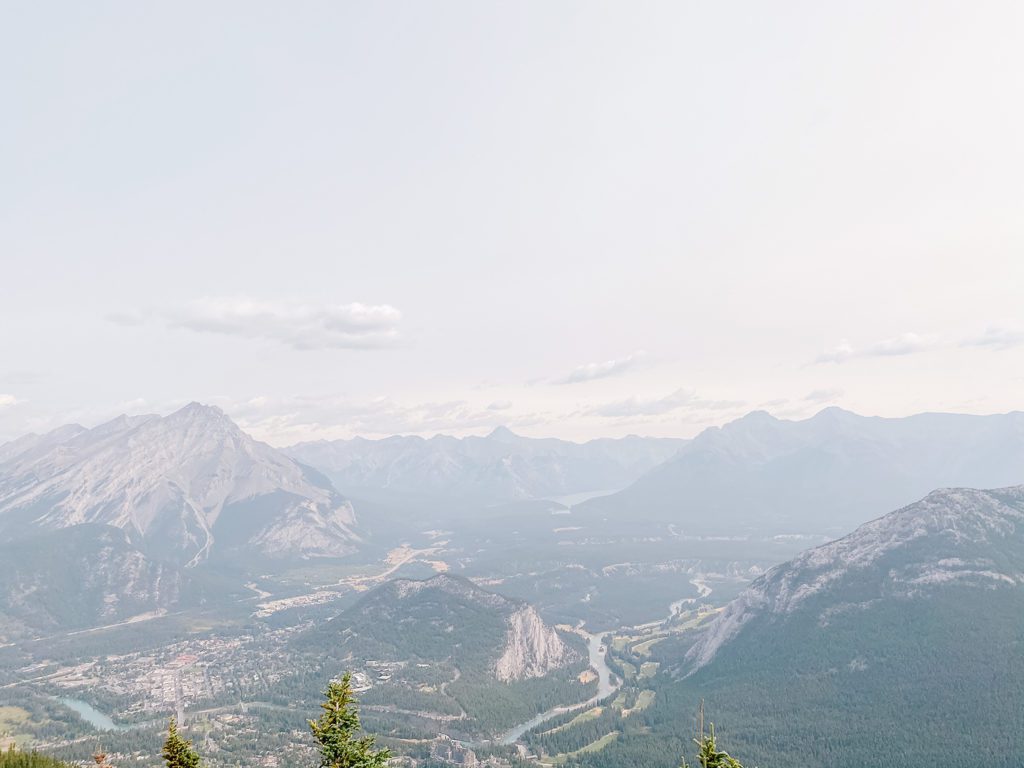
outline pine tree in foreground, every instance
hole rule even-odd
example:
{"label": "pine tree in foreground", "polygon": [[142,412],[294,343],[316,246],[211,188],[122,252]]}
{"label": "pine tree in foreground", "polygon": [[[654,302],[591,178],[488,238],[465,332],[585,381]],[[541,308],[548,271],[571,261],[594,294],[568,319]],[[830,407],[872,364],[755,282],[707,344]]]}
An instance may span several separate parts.
{"label": "pine tree in foreground", "polygon": [[[743,768],[739,761],[732,757],[726,752],[718,749],[716,739],[714,724],[710,723],[710,733],[704,734],[704,706],[702,700],[699,715],[698,737],[693,740],[697,747],[697,763],[700,768]],[[681,762],[680,768],[690,768],[684,755]]]}
{"label": "pine tree in foreground", "polygon": [[341,680],[330,682],[325,693],[326,701],[320,705],[324,712],[318,720],[309,722],[312,733],[319,746],[320,756],[320,768],[384,768],[390,756],[389,749],[374,749],[375,738],[371,736],[357,737],[361,727],[356,701],[351,690],[351,675],[347,672]]}
{"label": "pine tree in foreground", "polygon": [[176,721],[173,717],[169,720],[168,735],[163,747],[162,754],[168,768],[200,768],[200,759],[198,753],[193,750],[191,740],[186,740],[178,733]]}

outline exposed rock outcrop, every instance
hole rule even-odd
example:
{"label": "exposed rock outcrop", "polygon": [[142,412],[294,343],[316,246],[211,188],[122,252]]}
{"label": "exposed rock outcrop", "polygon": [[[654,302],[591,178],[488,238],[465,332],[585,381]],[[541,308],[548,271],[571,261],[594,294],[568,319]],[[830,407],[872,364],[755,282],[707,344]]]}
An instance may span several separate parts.
{"label": "exposed rock outcrop", "polygon": [[495,667],[495,675],[499,680],[508,681],[543,676],[549,672],[577,660],[578,654],[563,641],[555,629],[546,625],[532,606],[522,606],[508,618],[509,626],[506,646]]}

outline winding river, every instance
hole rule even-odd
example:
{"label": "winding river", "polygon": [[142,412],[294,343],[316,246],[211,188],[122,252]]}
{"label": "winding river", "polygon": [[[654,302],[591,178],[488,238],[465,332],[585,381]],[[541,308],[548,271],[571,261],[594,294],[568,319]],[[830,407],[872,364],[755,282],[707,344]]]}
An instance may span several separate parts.
{"label": "winding river", "polygon": [[[584,709],[607,697],[621,686],[621,681],[617,684],[613,684],[611,671],[606,662],[602,639],[609,632],[588,633],[580,629],[575,630],[587,640],[590,664],[598,673],[598,693],[587,701],[573,705],[555,707],[503,733],[498,740],[503,745],[513,744],[528,731],[544,722],[564,713]],[[698,589],[698,596],[677,600],[670,605],[667,619],[672,619],[686,606],[693,605],[710,595],[713,590],[707,585],[703,575],[699,575],[690,581]],[[651,623],[657,624],[665,619]]]}
{"label": "winding river", "polygon": [[606,633],[588,633],[581,630],[577,630],[587,641],[590,665],[598,672],[598,690],[596,695],[586,701],[572,705],[555,707],[537,715],[529,720],[516,726],[502,734],[497,740],[503,745],[513,744],[527,732],[542,723],[559,715],[589,707],[616,691],[621,683],[617,685],[612,683],[612,673],[606,662],[602,638]]}

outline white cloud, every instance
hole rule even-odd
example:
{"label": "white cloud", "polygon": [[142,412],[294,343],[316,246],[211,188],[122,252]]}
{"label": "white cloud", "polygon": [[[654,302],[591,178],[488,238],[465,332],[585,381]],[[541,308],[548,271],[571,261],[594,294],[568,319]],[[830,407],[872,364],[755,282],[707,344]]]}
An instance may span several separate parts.
{"label": "white cloud", "polygon": [[832,402],[841,397],[845,392],[841,389],[818,389],[807,394],[803,399],[804,402],[815,403]]}
{"label": "white cloud", "polygon": [[125,312],[124,311],[107,313],[104,317],[108,322],[124,327],[136,327],[144,325],[148,319],[147,313],[141,312]]}
{"label": "white cloud", "polygon": [[506,410],[512,407],[512,402],[508,400],[500,400],[490,403],[486,408],[491,411],[501,411]]}
{"label": "white cloud", "polygon": [[913,333],[905,333],[899,336],[883,340],[872,345],[865,350],[861,354],[868,357],[885,356],[899,356],[912,354],[933,349],[941,345],[941,341],[933,337],[923,337]]}
{"label": "white cloud", "polygon": [[1009,349],[1024,344],[1024,330],[1019,327],[1007,326],[991,326],[978,334],[961,340],[960,347],[982,347],[997,350]]}
{"label": "white cloud", "polygon": [[661,398],[646,399],[634,397],[607,403],[589,409],[587,413],[608,418],[625,418],[641,416],[655,416],[664,415],[684,409],[688,411],[719,411],[732,409],[744,405],[742,401],[714,400],[699,397],[691,390],[679,389]]}
{"label": "white cloud", "polygon": [[[266,301],[243,298],[205,298],[190,303],[182,309],[167,313],[166,318],[171,326],[195,331],[277,342],[299,350],[328,349],[374,349],[394,346],[398,342],[401,313],[391,305],[339,304],[316,304],[288,301]],[[121,324],[131,324],[135,319],[131,314],[107,317]]]}
{"label": "white cloud", "polygon": [[981,348],[997,351],[1009,350],[1024,345],[1024,328],[1018,325],[1008,324],[988,326],[984,331],[968,336],[960,337],[906,333],[887,339],[882,340],[861,348],[855,348],[846,340],[815,358],[814,363],[842,363],[855,358],[863,358],[911,355],[936,350],[960,348],[964,349]]}
{"label": "white cloud", "polygon": [[8,407],[17,404],[19,401],[13,395],[0,393],[0,408]]}
{"label": "white cloud", "polygon": [[847,340],[843,340],[839,345],[821,354],[815,359],[815,363],[842,363],[854,358],[901,356],[914,354],[943,347],[942,339],[934,336],[922,336],[915,333],[905,333],[898,336],[879,341],[862,348],[854,348]]}
{"label": "white cloud", "polygon": [[396,434],[430,434],[492,428],[500,424],[519,425],[524,417],[509,418],[488,407],[480,407],[463,400],[437,402],[403,403],[387,397],[358,400],[342,396],[282,398],[257,397],[242,401],[214,399],[213,403],[221,407],[247,431],[259,438],[280,444],[323,438],[328,439],[360,435],[378,437]]}
{"label": "white cloud", "polygon": [[821,354],[815,359],[815,363],[841,363],[855,356],[855,351],[848,341],[844,339],[836,347]]}
{"label": "white cloud", "polygon": [[641,349],[621,359],[614,359],[596,363],[590,363],[576,367],[566,376],[552,381],[553,384],[574,384],[619,375],[638,366],[647,356]]}

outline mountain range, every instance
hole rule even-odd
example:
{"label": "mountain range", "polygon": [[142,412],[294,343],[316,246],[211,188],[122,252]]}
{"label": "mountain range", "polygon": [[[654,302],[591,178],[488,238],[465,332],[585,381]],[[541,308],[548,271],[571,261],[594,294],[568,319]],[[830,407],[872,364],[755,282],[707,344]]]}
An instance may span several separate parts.
{"label": "mountain range", "polygon": [[928,413],[902,418],[865,417],[837,408],[828,408],[803,421],[781,420],[759,411],[720,427],[709,428],[679,449],[678,453],[620,492],[586,501],[573,509],[578,514],[674,524],[680,532],[737,536],[762,533],[780,533],[840,535],[887,511],[909,503],[936,488],[959,486],[981,488],[1008,486],[1024,481],[1024,412],[985,416]]}
{"label": "mountain range", "polygon": [[[675,532],[741,537],[748,534],[842,534],[879,514],[943,486],[1002,487],[1024,481],[1024,413],[984,416],[925,414],[899,419],[864,417],[832,407],[804,421],[784,421],[759,411],[688,441],[631,437],[577,444],[559,440],[522,438],[501,427],[485,437],[403,437],[311,443],[280,450],[250,438],[218,408],[193,403],[167,416],[123,416],[90,429],[72,424],[42,435],[30,435],[0,446],[0,540],[13,566],[0,584],[0,607],[15,630],[117,622],[139,613],[196,604],[210,595],[189,572],[196,566],[239,562],[273,571],[272,562],[349,555],[365,544],[370,530],[379,549],[395,546],[408,531],[449,524],[457,532],[475,525],[501,546],[524,526],[513,518],[490,530],[499,499],[537,498],[610,488],[634,480],[625,490],[558,510],[567,517],[555,527],[588,531],[587,536],[639,535],[644,524],[671,525]],[[366,500],[367,520],[358,522],[349,495],[375,492],[412,498],[389,529],[381,506]],[[50,583],[82,583],[88,574],[95,598],[74,606],[44,596]],[[34,573],[22,554],[48,547],[66,554],[57,562],[37,561]],[[454,516],[445,498],[475,499]]]}
{"label": "mountain range", "polygon": [[[266,684],[275,701],[316,701],[323,681],[353,668],[373,729],[392,736],[448,733],[467,738],[493,737],[551,707],[586,701],[596,690],[582,639],[549,625],[532,606],[446,572],[422,581],[399,578],[362,593],[359,578],[334,620],[306,624],[340,609],[305,601],[312,570],[327,582],[352,569],[304,568],[300,579],[274,581],[298,560],[347,556],[379,536],[386,550],[419,531],[444,552],[409,567],[461,570],[513,594],[540,594],[569,572],[623,570],[631,580],[614,597],[620,603],[637,602],[645,566],[662,581],[675,574],[707,597],[707,574],[690,572],[679,557],[741,559],[742,540],[775,542],[779,534],[835,533],[839,537],[772,568],[746,587],[720,578],[735,598],[697,630],[685,625],[641,644],[647,706],[615,721],[621,732],[601,750],[573,758],[591,767],[648,764],[650,754],[677,755],[687,746],[680,735],[703,699],[714,719],[727,724],[730,748],[751,764],[921,768],[1018,765],[1024,737],[1024,590],[1024,413],[978,417],[930,413],[899,419],[864,417],[831,407],[805,421],[782,421],[760,411],[686,441],[628,438],[579,444],[524,438],[500,428],[486,437],[334,441],[277,449],[252,439],[218,409],[194,403],[166,416],[123,416],[89,430],[73,424],[0,447],[0,646],[63,631],[117,624],[239,596],[239,561],[296,604],[267,624],[283,627],[280,643],[290,665]],[[432,523],[418,497],[465,500],[449,531],[423,530]],[[399,526],[377,526],[375,493],[409,499]],[[605,600],[585,575],[563,592],[575,603]],[[624,490],[573,505],[536,500],[627,485]],[[486,570],[503,550],[510,550],[507,573]],[[347,496],[365,498],[361,521]],[[648,565],[641,559],[650,544],[661,559]],[[652,523],[674,535],[642,531]]]}
{"label": "mountain range", "polygon": [[359,438],[301,443],[284,450],[288,455],[323,472],[349,494],[381,492],[438,495],[495,503],[504,501],[552,497],[590,491],[620,489],[675,454],[687,442],[681,439],[628,436],[620,439],[599,439],[580,444],[552,438],[536,439],[517,435],[501,426],[486,436],[457,437],[438,435],[428,439],[416,436],[395,436],[379,440]]}

